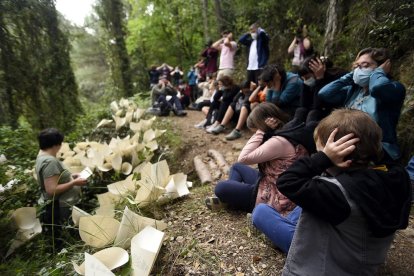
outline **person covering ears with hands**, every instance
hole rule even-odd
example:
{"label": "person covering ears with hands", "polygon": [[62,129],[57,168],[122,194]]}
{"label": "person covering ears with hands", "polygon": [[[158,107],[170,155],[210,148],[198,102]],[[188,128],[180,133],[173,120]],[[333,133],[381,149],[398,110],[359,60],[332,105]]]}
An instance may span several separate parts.
{"label": "person covering ears with hands", "polygon": [[381,129],[365,112],[349,109],[338,109],[320,122],[314,133],[318,153],[298,160],[278,177],[277,184],[279,191],[303,209],[286,261],[282,275],[375,275],[378,268],[384,261],[394,238],[395,230],[407,228],[411,204],[410,184],[408,175],[404,168],[394,162],[386,163],[378,163],[382,156]]}

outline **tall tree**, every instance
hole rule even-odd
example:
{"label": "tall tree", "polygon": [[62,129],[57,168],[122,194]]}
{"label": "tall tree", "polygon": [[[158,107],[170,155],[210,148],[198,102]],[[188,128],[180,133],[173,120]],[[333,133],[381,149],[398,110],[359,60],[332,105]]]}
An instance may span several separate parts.
{"label": "tall tree", "polygon": [[326,14],[326,27],[324,45],[324,51],[323,51],[325,56],[331,56],[333,49],[333,45],[338,26],[338,10],[339,0],[329,0],[329,3],[328,8]]}
{"label": "tall tree", "polygon": [[203,28],[204,40],[207,41],[209,37],[209,33],[208,18],[208,0],[199,0],[201,1],[202,9],[203,24]]}
{"label": "tall tree", "polygon": [[0,91],[3,104],[0,110],[5,113],[0,116],[5,119],[1,122],[15,126],[19,117],[24,116],[31,125],[36,129],[47,127],[57,127],[63,130],[69,130],[74,124],[77,115],[82,112],[81,106],[78,97],[77,87],[70,63],[69,48],[69,43],[65,34],[60,30],[56,11],[53,0],[18,0],[14,1],[6,0],[0,2],[0,34],[1,38],[0,71],[0,82],[5,83]]}
{"label": "tall tree", "polygon": [[105,40],[105,44],[109,50],[109,57],[111,61],[111,72],[115,87],[119,91],[118,95],[128,97],[133,95],[133,89],[131,77],[130,63],[125,41],[126,34],[124,24],[124,13],[122,0],[99,0],[96,6],[96,10],[102,23],[108,34]]}

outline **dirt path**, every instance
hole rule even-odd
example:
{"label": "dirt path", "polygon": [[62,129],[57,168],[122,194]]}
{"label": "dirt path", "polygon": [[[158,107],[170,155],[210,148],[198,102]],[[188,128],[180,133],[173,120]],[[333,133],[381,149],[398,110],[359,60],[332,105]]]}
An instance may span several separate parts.
{"label": "dirt path", "polygon": [[[234,211],[211,212],[204,205],[204,197],[213,194],[214,184],[193,188],[189,196],[166,207],[165,218],[169,225],[166,233],[167,237],[153,271],[158,274],[167,275],[280,275],[283,267],[286,256],[278,250],[273,248],[263,236],[250,228],[245,213]],[[208,149],[215,149],[222,153],[226,160],[230,165],[236,161],[240,151],[253,132],[243,130],[243,138],[228,143],[224,138],[225,134],[215,136],[193,126],[203,119],[201,112],[189,111],[187,117],[170,117],[173,128],[182,138],[183,143],[182,160],[182,172],[187,173],[190,179],[196,177],[192,163],[195,155],[206,156]],[[379,275],[414,275],[414,231],[413,227],[414,217],[411,216],[409,229],[398,232],[386,263],[381,269]]]}

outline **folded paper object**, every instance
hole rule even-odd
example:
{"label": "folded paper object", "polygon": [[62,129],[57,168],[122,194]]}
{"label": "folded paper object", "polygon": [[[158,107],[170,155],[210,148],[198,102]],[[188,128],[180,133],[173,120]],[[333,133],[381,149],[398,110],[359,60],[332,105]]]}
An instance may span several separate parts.
{"label": "folded paper object", "polygon": [[90,214],[83,210],[75,206],[73,206],[72,209],[72,219],[74,223],[75,226],[77,226],[79,225],[79,221],[81,217],[87,216],[91,216]]}
{"label": "folded paper object", "polygon": [[[125,249],[118,247],[111,247],[99,251],[92,255],[95,259],[99,261],[106,269],[110,271],[123,265],[129,261],[129,257],[128,253]],[[80,265],[75,264],[77,263],[72,262],[73,265],[76,272],[81,275],[85,275],[85,268],[88,268],[88,260],[86,257],[86,254],[90,256],[89,254],[85,252],[85,261]],[[100,275],[97,270],[95,275]],[[89,268],[91,268],[90,264]]]}
{"label": "folded paper object", "polygon": [[33,207],[24,207],[18,209],[14,211],[11,218],[18,229],[15,238],[11,242],[11,244],[6,254],[6,257],[13,253],[15,250],[26,242],[42,232],[42,227],[40,221],[36,216],[36,209]]}
{"label": "folded paper object", "polygon": [[163,241],[164,233],[150,226],[145,227],[139,234],[135,235],[131,241],[131,249],[132,271],[132,275],[137,276],[142,276],[149,275],[159,252]]}
{"label": "folded paper object", "polygon": [[133,237],[147,226],[151,226],[161,231],[167,228],[167,224],[162,221],[149,218],[141,216],[133,212],[126,207],[125,207],[120,225],[114,244],[115,246],[119,246],[123,248],[129,248],[130,246],[131,240]]}
{"label": "folded paper object", "polygon": [[98,275],[103,276],[115,276],[115,274],[111,272],[108,268],[92,255],[85,253],[85,275],[88,276],[94,276]]}
{"label": "folded paper object", "polygon": [[36,208],[32,207],[23,207],[15,210],[12,215],[12,219],[17,227],[20,229],[24,230],[26,229],[30,229],[34,227],[36,222]]}
{"label": "folded paper object", "polygon": [[111,217],[105,216],[93,215],[95,216],[85,216],[80,218],[79,223],[79,233],[82,240],[88,245],[98,248],[104,247],[114,241],[119,228],[120,223],[115,219]]}

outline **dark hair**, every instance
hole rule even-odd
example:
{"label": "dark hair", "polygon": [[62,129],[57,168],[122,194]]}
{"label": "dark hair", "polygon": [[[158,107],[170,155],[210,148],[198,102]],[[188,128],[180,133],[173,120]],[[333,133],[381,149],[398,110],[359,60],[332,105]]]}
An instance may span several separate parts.
{"label": "dark hair", "polygon": [[361,56],[366,54],[370,54],[369,55],[377,64],[379,66],[383,63],[388,59],[390,58],[390,55],[387,49],[383,48],[373,48],[369,47],[371,48],[366,48],[362,50],[358,53],[356,58],[355,61]]}
{"label": "dark hair", "polygon": [[221,33],[222,37],[224,35],[228,35],[226,34],[232,33],[228,30],[226,30]]}
{"label": "dark hair", "polygon": [[223,85],[229,88],[234,86],[234,82],[232,78],[226,75],[222,76],[217,80],[223,83]]}
{"label": "dark hair", "polygon": [[303,62],[299,68],[298,73],[299,76],[301,77],[309,73],[313,73],[309,66],[310,62],[319,58],[323,64],[325,64],[326,69],[330,69],[333,67],[333,63],[329,58],[325,57],[318,57],[317,55],[314,55],[307,57]]}
{"label": "dark hair", "polygon": [[240,84],[240,88],[243,89],[250,89],[250,81],[246,80],[244,81]]}
{"label": "dark hair", "polygon": [[264,102],[259,104],[256,108],[253,109],[247,119],[247,127],[253,129],[259,129],[265,132],[273,130],[264,122],[268,118],[273,118],[278,119],[280,123],[279,122],[278,128],[282,127],[288,119],[288,115],[279,109],[275,104],[268,102]]}
{"label": "dark hair", "polygon": [[361,139],[355,144],[356,148],[347,158],[353,160],[353,165],[367,165],[371,161],[376,162],[380,160],[382,156],[382,130],[374,120],[366,113],[362,111],[353,109],[346,109],[344,108],[335,110],[320,122],[315,130],[314,135],[315,142],[319,141],[322,146],[325,146],[328,139],[333,130],[337,127],[338,131],[335,137],[335,141],[348,134],[353,133],[355,138]]}
{"label": "dark hair", "polygon": [[40,149],[44,150],[45,149],[52,148],[52,147],[57,145],[61,145],[64,139],[64,135],[54,128],[48,128],[41,131],[38,136],[38,140]]}
{"label": "dark hair", "polygon": [[282,65],[278,64],[271,64],[266,66],[265,66],[262,72],[259,77],[263,82],[268,83],[272,81],[273,81],[275,74],[278,73],[281,77],[281,83],[283,84],[285,81],[287,77],[286,74],[286,72]]}

